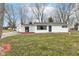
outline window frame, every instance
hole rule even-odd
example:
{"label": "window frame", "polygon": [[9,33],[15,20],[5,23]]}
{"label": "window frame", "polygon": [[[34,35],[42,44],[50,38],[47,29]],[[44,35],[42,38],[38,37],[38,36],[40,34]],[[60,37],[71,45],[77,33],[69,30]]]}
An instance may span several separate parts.
{"label": "window frame", "polygon": [[37,30],[47,30],[47,25],[37,25]]}
{"label": "window frame", "polygon": [[65,25],[62,25],[62,28],[67,28],[69,26]]}

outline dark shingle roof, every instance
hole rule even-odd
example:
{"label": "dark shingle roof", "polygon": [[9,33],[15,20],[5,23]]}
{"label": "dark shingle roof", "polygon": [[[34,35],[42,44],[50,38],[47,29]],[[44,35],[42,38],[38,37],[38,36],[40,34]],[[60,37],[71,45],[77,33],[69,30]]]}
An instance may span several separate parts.
{"label": "dark shingle roof", "polygon": [[59,23],[55,22],[57,23],[53,22],[55,23],[35,23],[29,24],[25,24],[25,26],[34,25],[51,25],[55,26],[62,25],[69,25],[64,23]]}

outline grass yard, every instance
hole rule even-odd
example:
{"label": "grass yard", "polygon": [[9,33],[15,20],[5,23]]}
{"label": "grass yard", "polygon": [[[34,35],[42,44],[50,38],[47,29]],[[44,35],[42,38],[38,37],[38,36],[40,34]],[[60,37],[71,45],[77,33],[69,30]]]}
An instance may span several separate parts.
{"label": "grass yard", "polygon": [[8,37],[2,40],[0,40],[0,44],[4,43],[8,43],[11,44],[12,48],[11,51],[7,52],[6,51],[6,55],[11,56],[59,56],[64,55],[62,56],[67,56],[74,55],[72,56],[79,55],[79,33],[78,32],[74,32],[73,34],[72,32],[70,36],[68,33],[48,33],[44,34],[46,33],[40,34],[26,35],[20,34],[16,36]]}

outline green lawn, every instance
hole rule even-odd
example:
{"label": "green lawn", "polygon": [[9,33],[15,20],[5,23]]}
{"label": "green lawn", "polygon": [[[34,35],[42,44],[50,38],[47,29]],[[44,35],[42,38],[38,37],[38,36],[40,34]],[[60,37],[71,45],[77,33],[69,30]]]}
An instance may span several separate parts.
{"label": "green lawn", "polygon": [[2,40],[0,40],[0,44],[3,43],[9,43],[13,46],[12,47],[11,51],[7,52],[6,55],[11,56],[17,56],[15,55],[19,56],[22,55],[25,56],[26,55],[31,56],[29,55],[34,56],[59,56],[63,55],[68,56],[72,55],[76,56],[74,55],[79,55],[79,33],[78,32],[74,32],[73,34],[72,32],[70,36],[68,33],[52,33],[40,34],[26,35],[20,34],[16,36],[8,37]]}

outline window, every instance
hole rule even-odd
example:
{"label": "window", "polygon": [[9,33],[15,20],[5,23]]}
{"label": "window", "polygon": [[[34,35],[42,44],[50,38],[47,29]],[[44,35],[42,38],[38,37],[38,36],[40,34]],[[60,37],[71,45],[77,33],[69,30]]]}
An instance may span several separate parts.
{"label": "window", "polygon": [[62,28],[67,28],[67,25],[63,25]]}
{"label": "window", "polygon": [[40,25],[42,26],[38,25],[37,28],[37,30],[46,30],[47,28],[47,26],[45,25]]}

